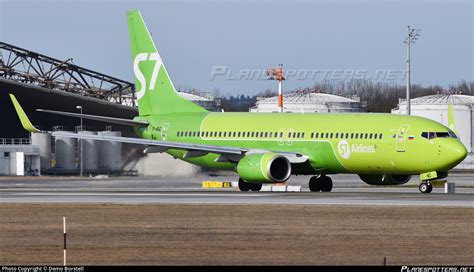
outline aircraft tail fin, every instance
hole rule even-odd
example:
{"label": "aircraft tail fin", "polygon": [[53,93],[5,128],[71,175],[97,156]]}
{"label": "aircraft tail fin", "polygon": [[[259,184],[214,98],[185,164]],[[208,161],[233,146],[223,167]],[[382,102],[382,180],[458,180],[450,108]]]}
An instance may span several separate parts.
{"label": "aircraft tail fin", "polygon": [[179,96],[169,76],[161,57],[158,52],[147,28],[139,11],[132,10],[127,12],[128,29],[133,61],[133,69],[135,82],[136,94],[138,101],[139,116],[142,116],[180,112],[206,112],[206,110],[191,102]]}
{"label": "aircraft tail fin", "polygon": [[450,104],[448,104],[448,127],[456,134],[457,134],[456,129],[454,118],[452,107],[452,105]]}

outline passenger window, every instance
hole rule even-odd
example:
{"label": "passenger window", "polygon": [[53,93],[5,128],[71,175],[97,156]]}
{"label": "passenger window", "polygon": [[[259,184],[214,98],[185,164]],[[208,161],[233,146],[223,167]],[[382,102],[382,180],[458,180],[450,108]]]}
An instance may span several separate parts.
{"label": "passenger window", "polygon": [[313,132],[312,134],[311,132],[310,137],[313,138],[314,134]]}
{"label": "passenger window", "polygon": [[378,134],[374,134],[374,139],[377,139]]}
{"label": "passenger window", "polygon": [[283,132],[280,132],[280,138],[283,138]]}
{"label": "passenger window", "polygon": [[365,133],[365,135],[364,139],[367,139],[368,137],[368,133]]}
{"label": "passenger window", "polygon": [[379,135],[379,139],[382,139],[382,135],[384,134],[380,133]]}
{"label": "passenger window", "polygon": [[369,135],[369,139],[372,139],[373,134],[371,132]]}
{"label": "passenger window", "polygon": [[354,133],[351,133],[351,137],[349,138],[353,139],[354,137]]}
{"label": "passenger window", "polygon": [[333,137],[333,133],[330,133],[330,139],[334,138]]}
{"label": "passenger window", "polygon": [[303,132],[301,137],[304,138],[304,134],[306,133]]}
{"label": "passenger window", "polygon": [[349,133],[346,133],[345,135],[345,139],[349,139]]}
{"label": "passenger window", "polygon": [[196,131],[193,132],[193,137],[196,137]]}
{"label": "passenger window", "polygon": [[315,133],[315,138],[317,139],[319,135],[318,134],[320,133]]}
{"label": "passenger window", "polygon": [[222,132],[219,132],[218,135],[218,137],[221,137],[222,136]]}

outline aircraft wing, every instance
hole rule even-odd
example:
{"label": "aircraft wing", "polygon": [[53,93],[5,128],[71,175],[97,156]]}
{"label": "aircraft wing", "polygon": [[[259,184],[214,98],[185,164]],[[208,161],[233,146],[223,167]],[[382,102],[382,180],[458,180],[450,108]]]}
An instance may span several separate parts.
{"label": "aircraft wing", "polygon": [[[166,141],[137,138],[113,136],[95,135],[81,134],[69,132],[53,132],[51,136],[58,137],[64,137],[82,139],[118,142],[144,145],[149,146],[145,149],[145,153],[164,152],[169,149],[179,149],[189,151],[183,156],[186,158],[199,157],[211,153],[222,155],[227,161],[236,162],[247,153],[267,152],[270,150],[256,150],[244,148],[219,146],[188,143]],[[304,155],[290,152],[270,151],[286,157],[291,163],[303,163],[307,161],[308,157]]]}
{"label": "aircraft wing", "polygon": [[[303,163],[307,161],[308,157],[304,155],[296,153],[267,150],[261,150],[244,148],[197,144],[156,140],[137,138],[99,135],[90,135],[67,132],[53,132],[41,131],[32,125],[30,121],[21,106],[16,99],[14,95],[10,94],[11,99],[24,129],[33,133],[49,133],[56,137],[63,137],[104,141],[109,141],[136,144],[149,146],[145,149],[145,153],[164,152],[169,149],[174,149],[187,150],[183,158],[190,158],[203,156],[209,153],[220,154],[216,161],[224,162],[228,161],[233,162],[237,162],[246,154],[272,152],[285,156],[291,163]],[[41,111],[60,114],[75,117],[83,117],[87,116],[91,119],[110,122],[114,121],[121,124],[144,126],[148,124],[147,122],[107,117],[88,115],[84,115],[65,112],[59,112],[47,110],[41,110]]]}
{"label": "aircraft wing", "polygon": [[101,116],[85,114],[58,111],[41,109],[37,109],[36,111],[49,113],[54,114],[67,116],[81,118],[93,120],[119,124],[123,125],[132,126],[139,126],[143,127],[148,125],[148,122],[135,120],[125,119],[110,117]]}

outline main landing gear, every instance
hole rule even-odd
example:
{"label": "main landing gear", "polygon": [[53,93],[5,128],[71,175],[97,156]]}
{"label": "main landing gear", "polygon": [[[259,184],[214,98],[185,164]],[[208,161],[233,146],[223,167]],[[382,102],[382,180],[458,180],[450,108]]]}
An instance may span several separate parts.
{"label": "main landing gear", "polygon": [[329,192],[331,191],[333,187],[333,183],[331,178],[327,176],[323,175],[319,176],[314,176],[310,178],[309,184],[309,188],[311,192]]}
{"label": "main landing gear", "polygon": [[432,184],[428,182],[423,182],[419,185],[419,189],[421,193],[431,193],[433,188]]}
{"label": "main landing gear", "polygon": [[260,183],[252,183],[246,182],[240,178],[239,179],[238,185],[241,192],[242,191],[250,191],[248,190],[255,191],[260,191],[262,187],[262,184]]}

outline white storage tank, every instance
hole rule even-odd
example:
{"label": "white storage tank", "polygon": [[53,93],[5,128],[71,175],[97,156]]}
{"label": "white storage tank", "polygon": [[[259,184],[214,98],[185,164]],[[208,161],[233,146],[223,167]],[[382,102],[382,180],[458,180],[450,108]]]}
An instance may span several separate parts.
{"label": "white storage tank", "polygon": [[32,133],[31,136],[32,145],[37,145],[39,148],[40,159],[40,163],[41,169],[49,169],[51,166],[51,134],[43,133]]}
{"label": "white storage tank", "polygon": [[54,167],[66,170],[71,170],[76,169],[76,164],[75,155],[77,139],[73,138],[63,137],[55,137],[55,157],[56,163]]}
{"label": "white storage tank", "polygon": [[[98,168],[102,170],[109,170],[113,171],[120,170],[122,165],[121,159],[122,147],[122,143],[118,142],[101,141],[98,147]],[[121,132],[119,131],[102,131],[98,132],[98,136],[112,136],[121,137]]]}
{"label": "white storage tank", "polygon": [[[89,170],[97,170],[98,168],[98,145],[96,140],[85,139],[81,139],[78,143],[79,143],[78,154],[78,158],[80,161],[80,155],[81,149],[80,145],[82,140],[82,145],[83,165],[83,169],[84,171]],[[81,134],[90,135],[97,135],[97,132],[91,131],[80,131],[77,133]]]}
{"label": "white storage tank", "polygon": [[[350,98],[325,93],[321,93],[317,91],[296,91],[287,94],[283,94],[283,111],[289,113],[327,113],[350,112],[362,112],[366,111],[367,103],[365,102],[361,102],[359,97],[353,96]],[[256,106],[250,108],[250,112],[278,112],[278,96],[273,96],[275,97],[263,98],[257,97]]]}

